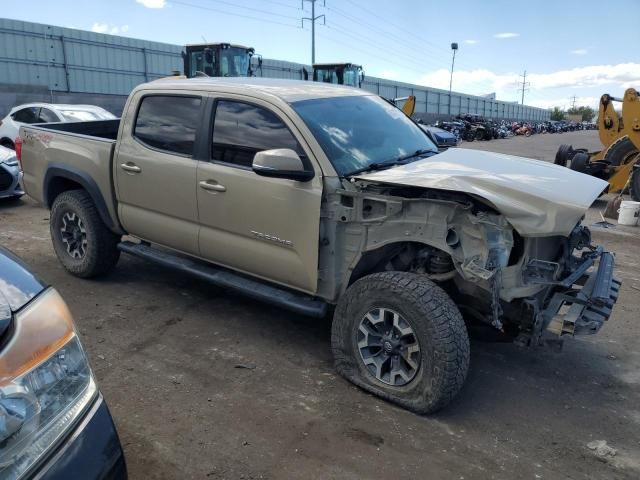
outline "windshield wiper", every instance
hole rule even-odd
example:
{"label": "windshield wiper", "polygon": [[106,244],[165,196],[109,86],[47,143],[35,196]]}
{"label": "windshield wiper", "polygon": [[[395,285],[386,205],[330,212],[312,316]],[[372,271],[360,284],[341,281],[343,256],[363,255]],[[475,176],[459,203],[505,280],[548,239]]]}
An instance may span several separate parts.
{"label": "windshield wiper", "polygon": [[381,162],[374,162],[366,166],[348,173],[344,176],[352,176],[361,173],[380,170],[393,166],[409,163],[411,159],[424,156],[428,154],[436,154],[439,152],[426,149],[420,149],[412,153],[397,157],[393,159]]}

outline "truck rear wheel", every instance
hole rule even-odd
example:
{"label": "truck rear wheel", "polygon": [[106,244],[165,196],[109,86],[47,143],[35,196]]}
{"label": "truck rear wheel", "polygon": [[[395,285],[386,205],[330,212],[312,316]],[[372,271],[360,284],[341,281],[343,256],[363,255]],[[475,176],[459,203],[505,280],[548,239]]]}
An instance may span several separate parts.
{"label": "truck rear wheel", "polygon": [[53,246],[58,258],[66,270],[78,277],[87,278],[107,273],[116,266],[120,253],[116,246],[121,238],[109,230],[103,222],[90,196],[83,190],[70,190],[62,193],[54,200],[51,211],[50,220],[50,230]]}
{"label": "truck rear wheel", "polygon": [[354,384],[389,401],[420,414],[432,413],[447,405],[459,391],[466,377],[469,364],[469,342],[467,330],[459,310],[447,294],[433,282],[417,274],[401,272],[383,272],[367,276],[354,283],[341,298],[335,310],[332,328],[332,347],[337,371]]}

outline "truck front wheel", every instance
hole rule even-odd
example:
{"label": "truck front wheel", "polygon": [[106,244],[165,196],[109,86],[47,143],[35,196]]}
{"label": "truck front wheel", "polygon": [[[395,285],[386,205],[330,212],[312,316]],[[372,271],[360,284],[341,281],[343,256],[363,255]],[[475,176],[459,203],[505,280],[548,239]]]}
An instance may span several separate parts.
{"label": "truck front wheel", "polygon": [[113,269],[118,261],[120,253],[117,247],[120,238],[108,229],[102,220],[91,198],[85,190],[71,190],[61,193],[54,201],[51,209],[50,220],[50,230],[53,246],[58,258],[66,270],[78,277],[87,278],[104,274]]}
{"label": "truck front wheel", "polygon": [[350,286],[337,305],[332,326],[332,347],[337,371],[354,384],[385,399],[417,413],[424,414],[435,412],[448,404],[460,389],[465,380],[469,364],[469,342],[467,330],[459,310],[444,290],[423,276],[404,272],[384,272],[366,276]]}

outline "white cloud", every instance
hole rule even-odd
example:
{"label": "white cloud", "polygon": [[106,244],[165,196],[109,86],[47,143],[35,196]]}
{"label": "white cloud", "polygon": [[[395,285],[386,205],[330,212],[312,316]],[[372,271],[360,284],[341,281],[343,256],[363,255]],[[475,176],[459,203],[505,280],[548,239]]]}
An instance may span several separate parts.
{"label": "white cloud", "polygon": [[144,7],[154,9],[160,9],[165,7],[166,5],[166,0],[136,0],[136,2],[143,5]]}
{"label": "white cloud", "polygon": [[469,40],[464,40],[464,42],[463,43],[471,45],[478,44],[479,42],[478,40],[472,39],[467,39]]}
{"label": "white cloud", "polygon": [[570,53],[576,55],[585,55],[589,52],[585,49],[577,49],[575,50],[571,50]]}
{"label": "white cloud", "polygon": [[494,38],[503,39],[504,39],[512,38],[517,37],[521,35],[519,33],[507,32],[503,32],[505,33],[500,33],[494,34]]}
{"label": "white cloud", "polygon": [[[531,88],[537,90],[568,87],[593,87],[605,85],[615,85],[617,89],[621,89],[625,85],[637,85],[640,78],[640,63],[627,63],[612,65],[597,65],[545,73],[530,73],[526,78],[531,84]],[[454,71],[453,85],[455,90],[477,94],[486,91],[503,91],[507,89],[513,90],[519,78],[517,73],[510,73],[500,74],[484,69],[464,71]],[[423,85],[438,88],[448,89],[450,71],[444,69],[440,69],[422,76],[417,82]]]}
{"label": "white cloud", "polygon": [[[559,98],[557,97],[546,99],[527,99],[525,96],[525,104],[541,108],[550,109],[556,106],[566,110],[566,109],[570,108],[574,98],[563,97]],[[600,97],[590,96],[577,97],[576,95],[575,102],[576,106],[587,106],[598,109]]]}
{"label": "white cloud", "polygon": [[91,31],[98,33],[109,34],[115,35],[128,32],[130,26],[126,25],[119,26],[96,22],[92,26]]}

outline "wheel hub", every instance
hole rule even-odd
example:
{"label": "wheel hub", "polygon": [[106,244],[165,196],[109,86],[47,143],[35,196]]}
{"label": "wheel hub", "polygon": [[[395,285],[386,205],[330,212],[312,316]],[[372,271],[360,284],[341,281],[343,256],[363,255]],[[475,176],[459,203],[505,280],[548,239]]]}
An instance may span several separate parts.
{"label": "wheel hub", "polygon": [[66,212],[62,218],[62,225],[60,229],[62,242],[65,246],[67,252],[73,259],[81,259],[86,255],[87,241],[86,229],[82,220],[75,212]]}
{"label": "wheel hub", "polygon": [[399,313],[387,308],[376,308],[371,310],[362,318],[358,327],[357,337],[358,347],[361,359],[368,371],[380,381],[388,385],[399,386],[405,385],[414,379],[418,371],[421,360],[421,352],[417,337],[411,326]]}

